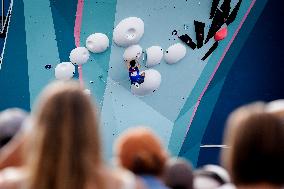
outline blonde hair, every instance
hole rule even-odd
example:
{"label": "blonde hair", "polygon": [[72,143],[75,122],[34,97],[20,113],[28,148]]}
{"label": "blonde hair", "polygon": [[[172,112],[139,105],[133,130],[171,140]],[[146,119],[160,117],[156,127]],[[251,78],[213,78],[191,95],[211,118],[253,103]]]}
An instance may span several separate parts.
{"label": "blonde hair", "polygon": [[99,171],[102,165],[101,150],[101,146],[99,136],[98,123],[95,109],[92,104],[90,98],[83,92],[78,83],[74,82],[57,82],[48,86],[43,92],[39,99],[37,107],[33,113],[34,119],[34,127],[32,133],[30,147],[32,149],[28,160],[28,167],[30,171],[30,175],[28,184],[30,189],[70,189],[87,188],[88,184],[93,182],[97,188],[102,188],[103,183]]}

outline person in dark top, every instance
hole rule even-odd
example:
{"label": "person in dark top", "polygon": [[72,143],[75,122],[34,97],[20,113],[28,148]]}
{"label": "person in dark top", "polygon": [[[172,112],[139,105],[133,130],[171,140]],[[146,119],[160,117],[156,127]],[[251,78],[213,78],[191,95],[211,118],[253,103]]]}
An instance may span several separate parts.
{"label": "person in dark top", "polygon": [[118,165],[125,169],[129,170],[135,174],[142,182],[147,189],[169,189],[163,182],[162,178],[166,165],[169,156],[160,139],[152,130],[146,127],[133,127],[135,128],[130,128],[120,135],[115,144],[114,148],[114,152]]}
{"label": "person in dark top", "polygon": [[135,85],[138,89],[140,87],[138,86],[144,82],[145,74],[144,72],[140,74],[139,67],[140,69],[140,64],[135,60],[131,60],[128,65],[129,74],[130,82],[131,80],[131,85]]}
{"label": "person in dark top", "polygon": [[9,141],[19,132],[21,128],[23,123],[28,116],[28,113],[23,110],[16,108],[11,108],[4,111],[0,112],[0,149],[10,142]]}

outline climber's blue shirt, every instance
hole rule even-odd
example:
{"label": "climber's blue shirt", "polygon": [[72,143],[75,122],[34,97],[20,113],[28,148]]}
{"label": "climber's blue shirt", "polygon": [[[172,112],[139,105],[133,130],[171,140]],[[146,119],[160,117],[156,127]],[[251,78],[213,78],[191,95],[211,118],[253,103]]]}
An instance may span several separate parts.
{"label": "climber's blue shirt", "polygon": [[137,66],[136,67],[132,68],[134,67],[130,67],[129,70],[129,77],[131,81],[131,84],[138,83],[140,84],[144,82],[144,77],[140,75],[140,72]]}

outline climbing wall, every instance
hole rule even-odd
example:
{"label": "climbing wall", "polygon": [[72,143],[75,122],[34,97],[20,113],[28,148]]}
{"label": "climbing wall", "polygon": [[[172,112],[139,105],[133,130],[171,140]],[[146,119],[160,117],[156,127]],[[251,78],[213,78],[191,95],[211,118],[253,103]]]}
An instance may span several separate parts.
{"label": "climbing wall", "polygon": [[[91,53],[88,62],[76,68],[74,79],[79,79],[90,92],[100,111],[101,123],[101,129],[106,158],[110,158],[112,154],[112,145],[117,136],[127,128],[139,125],[145,125],[152,128],[162,139],[164,144],[173,155],[179,155],[180,151],[194,118],[200,102],[216,72],[237,36],[247,18],[251,16],[250,12],[254,7],[256,0],[239,1],[235,0],[226,1],[206,0],[145,0],[141,1],[135,0],[81,0],[69,2],[68,0],[20,0],[14,2],[15,9],[12,15],[9,34],[7,40],[7,47],[0,74],[15,60],[12,51],[19,51],[18,62],[26,67],[30,107],[32,106],[37,96],[44,86],[55,79],[54,68],[61,62],[69,62],[69,52],[76,47],[85,46],[85,42],[88,36],[98,32],[106,34],[110,41],[110,46],[105,52],[97,54]],[[144,52],[149,47],[156,45],[160,46],[165,50],[173,44],[180,43],[186,47],[186,56],[176,64],[167,64],[163,58],[161,63],[153,68],[161,74],[161,84],[158,89],[145,96],[136,96],[131,92],[128,74],[123,58],[125,48],[117,46],[113,41],[113,30],[119,22],[128,17],[137,17],[143,20],[145,29],[144,34],[138,44],[142,47]],[[219,37],[215,35],[219,30],[226,27],[226,36],[222,30]],[[18,38],[23,39],[20,46],[14,42]],[[141,70],[146,70],[145,62],[141,61]],[[202,138],[203,132],[198,132],[193,135]],[[17,36],[21,30],[23,37]]]}

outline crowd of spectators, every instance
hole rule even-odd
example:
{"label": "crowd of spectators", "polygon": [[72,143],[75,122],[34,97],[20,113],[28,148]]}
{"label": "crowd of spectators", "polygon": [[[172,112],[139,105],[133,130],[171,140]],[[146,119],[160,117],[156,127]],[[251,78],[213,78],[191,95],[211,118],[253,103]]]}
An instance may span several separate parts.
{"label": "crowd of spectators", "polygon": [[89,95],[85,93],[77,82],[73,81],[52,83],[43,90],[30,114],[20,109],[8,109],[0,113],[0,189],[139,189],[281,189],[284,185],[284,140],[284,101],[278,101],[267,103],[259,102],[243,106],[234,111],[228,118],[223,142],[226,147],[221,151],[220,165],[207,165],[195,169],[188,160],[172,156],[162,144],[161,140],[149,127],[135,126],[127,130],[118,137],[113,148],[115,165],[108,164],[102,157],[102,148],[99,122],[96,107]]}

